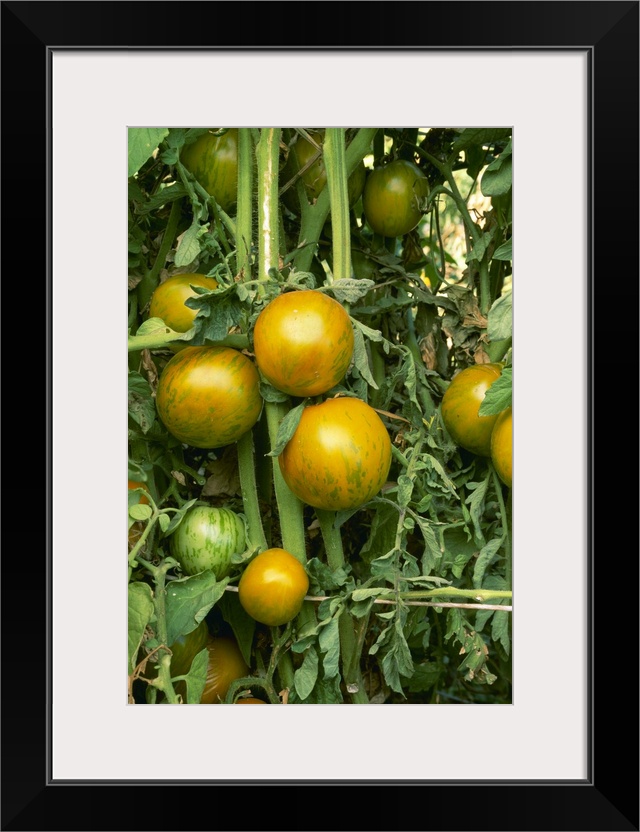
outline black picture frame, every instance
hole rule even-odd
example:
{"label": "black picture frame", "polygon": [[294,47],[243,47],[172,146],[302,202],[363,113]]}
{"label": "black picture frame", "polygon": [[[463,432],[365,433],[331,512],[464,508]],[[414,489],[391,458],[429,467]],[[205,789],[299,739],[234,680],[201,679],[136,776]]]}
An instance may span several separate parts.
{"label": "black picture frame", "polygon": [[[365,4],[163,2],[1,2],[3,150],[2,164],[5,297],[12,306],[15,259],[28,258],[20,308],[28,297],[28,325],[19,362],[5,361],[5,390],[24,390],[25,377],[33,387],[45,391],[47,429],[27,448],[39,482],[21,475],[22,493],[37,493],[38,514],[47,516],[41,537],[31,537],[26,555],[24,533],[8,534],[9,529],[27,529],[34,536],[33,501],[16,499],[5,522],[5,555],[2,562],[2,830],[312,829],[638,831],[638,542],[635,527],[637,500],[627,508],[630,486],[621,484],[625,471],[636,483],[629,450],[637,436],[637,417],[628,425],[635,387],[628,384],[629,364],[637,371],[638,270],[632,264],[638,237],[638,2],[397,2],[371,5],[365,20],[358,15]],[[269,775],[268,749],[249,749],[264,760],[265,779],[257,783],[167,783],[161,791],[156,781],[54,783],[47,780],[51,738],[46,734],[51,703],[50,587],[45,566],[50,557],[51,485],[51,323],[49,288],[51,221],[48,155],[50,148],[49,68],[52,49],[237,48],[254,49],[587,49],[590,60],[591,134],[589,299],[589,776],[585,781],[493,781],[482,777],[482,747],[470,746],[459,753],[477,755],[479,776],[477,782],[279,781]],[[16,570],[29,577],[29,615],[23,597],[15,597]],[[569,355],[559,349],[557,372],[572,372]],[[331,15],[339,15],[340,26],[318,25]],[[47,450],[45,489],[42,486],[42,451]],[[10,423],[11,435],[24,436],[24,426]],[[41,384],[32,383],[37,368],[44,368]],[[544,680],[561,694],[562,680]],[[562,166],[562,137],[558,138],[557,163]],[[268,27],[277,8],[278,30]],[[206,795],[188,789],[199,785],[210,790]],[[616,379],[624,378],[624,402]]]}

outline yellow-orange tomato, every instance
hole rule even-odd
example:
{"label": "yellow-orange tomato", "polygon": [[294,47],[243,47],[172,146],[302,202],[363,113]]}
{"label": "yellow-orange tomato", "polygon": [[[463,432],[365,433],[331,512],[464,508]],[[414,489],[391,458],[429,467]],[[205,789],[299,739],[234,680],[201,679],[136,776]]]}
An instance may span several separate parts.
{"label": "yellow-orange tomato", "polygon": [[498,415],[479,416],[478,412],[486,392],[502,373],[502,365],[498,363],[476,364],[462,370],[455,375],[445,393],[441,403],[441,413],[443,422],[453,441],[461,447],[479,456],[490,457],[491,435]]}
{"label": "yellow-orange tomato", "polygon": [[249,669],[243,657],[237,642],[231,637],[210,637],[206,644],[208,655],[206,682],[200,701],[201,704],[219,704],[225,697],[232,682],[237,679],[248,675]]}
{"label": "yellow-orange tomato", "polygon": [[313,507],[328,510],[347,510],[359,507],[376,495],[386,481],[391,463],[391,442],[384,424],[374,409],[358,398],[339,397],[305,408],[296,431],[278,458],[282,475],[291,491],[304,502]]}
{"label": "yellow-orange tomato", "polygon": [[491,457],[494,467],[500,478],[510,489],[512,486],[512,408],[510,407],[500,413],[497,418],[492,432],[490,445]]}
{"label": "yellow-orange tomato", "polygon": [[348,314],[341,304],[327,295],[315,290],[302,290],[281,294],[269,303],[257,317],[253,334],[253,347],[257,365],[267,380],[276,388],[292,396],[300,397],[315,396],[330,390],[344,377],[353,356],[354,344],[353,328]]}
{"label": "yellow-orange tomato", "polygon": [[399,237],[414,229],[423,217],[421,202],[428,196],[429,190],[428,180],[420,168],[412,162],[404,159],[398,159],[382,167],[375,169],[368,174],[363,191],[363,209],[367,222],[374,232],[387,237]]}
{"label": "yellow-orange tomato", "polygon": [[192,289],[192,285],[206,288],[211,290],[216,289],[218,285],[215,279],[201,274],[177,274],[168,278],[157,286],[151,298],[149,310],[149,317],[157,317],[162,319],[166,325],[177,332],[185,332],[192,327],[197,311],[185,305],[186,299],[198,296],[197,292]]}
{"label": "yellow-orange tomato", "polygon": [[234,206],[237,200],[238,156],[238,129],[231,128],[221,135],[216,135],[212,132],[206,133],[197,138],[193,143],[185,146],[181,152],[181,161],[205,189],[213,197],[223,210],[228,211]]}
{"label": "yellow-orange tomato", "polygon": [[299,612],[309,587],[309,579],[303,565],[292,553],[280,548],[272,548],[259,553],[245,568],[238,585],[239,600],[245,611],[258,622],[271,626],[284,624],[292,620]]}
{"label": "yellow-orange tomato", "polygon": [[232,444],[253,427],[260,415],[262,404],[259,387],[259,375],[253,362],[243,353],[228,347],[213,346],[209,347],[188,347],[177,353],[166,365],[160,377],[156,398],[157,411],[167,430],[180,441],[198,448],[216,448]]}

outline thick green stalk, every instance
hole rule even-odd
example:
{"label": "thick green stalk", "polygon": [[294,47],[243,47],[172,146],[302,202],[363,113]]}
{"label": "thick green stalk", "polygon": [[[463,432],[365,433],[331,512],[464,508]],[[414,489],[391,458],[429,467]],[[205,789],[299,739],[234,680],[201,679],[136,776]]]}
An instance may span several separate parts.
{"label": "thick green stalk", "polygon": [[250,128],[238,128],[238,177],[236,227],[236,270],[243,280],[248,280],[251,276],[251,255],[253,204],[252,194],[253,184],[253,144]]}
{"label": "thick green stalk", "polygon": [[[299,271],[309,271],[316,247],[330,209],[329,196],[329,188],[325,187],[320,194],[315,204],[303,213],[299,239],[300,247],[293,261],[295,268]],[[346,173],[348,177],[370,149],[372,140],[379,128],[361,128],[356,135],[346,151]]]}
{"label": "thick green stalk", "polygon": [[327,128],[324,143],[324,157],[327,174],[327,187],[331,209],[332,244],[332,268],[334,280],[347,279],[351,277],[351,260],[347,174],[346,169],[345,136],[345,128]]}
{"label": "thick green stalk", "polygon": [[239,474],[244,512],[247,521],[248,533],[248,543],[250,548],[257,548],[261,551],[267,548],[267,542],[263,526],[257,490],[253,433],[250,429],[237,442]]}
{"label": "thick green stalk", "polygon": [[172,204],[171,211],[158,253],[155,261],[151,270],[145,274],[137,288],[138,302],[140,310],[144,309],[157,285],[159,276],[161,269],[165,266],[167,255],[175,239],[182,208],[182,200],[175,200]]}

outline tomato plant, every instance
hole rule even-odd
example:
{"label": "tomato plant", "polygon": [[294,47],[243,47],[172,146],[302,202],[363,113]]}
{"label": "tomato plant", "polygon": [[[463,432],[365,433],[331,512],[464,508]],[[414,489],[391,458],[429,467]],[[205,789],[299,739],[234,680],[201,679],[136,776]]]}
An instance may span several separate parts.
{"label": "tomato plant", "polygon": [[[204,618],[197,627],[188,634],[179,636],[170,646],[171,654],[171,673],[173,677],[187,674],[196,655],[207,646],[209,638],[209,630]],[[147,663],[144,675],[148,678],[155,678],[157,674],[157,669],[154,664],[153,656]],[[140,660],[144,657],[141,653]]]}
{"label": "tomato plant", "polygon": [[193,506],[186,513],[171,537],[171,552],[187,575],[194,575],[208,569],[212,570],[218,579],[225,577],[230,573],[232,555],[244,551],[246,544],[244,523],[236,513],[227,508],[208,506]]}
{"label": "tomato plant", "polygon": [[490,453],[492,462],[501,480],[510,488],[512,487],[512,409],[510,406],[500,413],[495,422],[491,436],[490,447]]}
{"label": "tomato plant", "polygon": [[267,304],[256,320],[253,335],[254,352],[257,365],[267,380],[276,388],[290,395],[300,397],[315,396],[330,390],[343,378],[352,359],[354,347],[353,328],[348,314],[340,303],[323,293],[313,290],[302,290],[281,294]]}
{"label": "tomato plant", "polygon": [[357,508],[367,502],[378,493],[386,481],[391,462],[391,442],[386,428],[376,411],[364,401],[349,397],[339,397],[305,408],[296,431],[278,458],[282,475],[292,492],[311,507],[329,510],[345,510]]}
{"label": "tomato plant", "polygon": [[309,579],[304,567],[294,555],[281,548],[272,548],[259,553],[244,569],[238,587],[240,603],[246,612],[258,622],[271,626],[282,625],[292,620],[299,612],[309,587]]}
{"label": "tomato plant", "polygon": [[219,135],[213,132],[204,133],[192,143],[184,147],[181,154],[181,161],[219,205],[223,210],[228,211],[235,205],[237,196],[238,156],[238,131],[234,127]]}
{"label": "tomato plant", "polygon": [[367,222],[373,231],[385,237],[398,237],[406,234],[417,226],[423,216],[420,203],[428,196],[429,190],[428,180],[423,172],[414,163],[404,159],[398,159],[368,173],[363,193],[363,209]]}
{"label": "tomato plant", "polygon": [[455,443],[478,456],[489,457],[491,453],[491,435],[498,415],[479,416],[478,411],[486,392],[501,374],[502,365],[498,363],[485,363],[465,368],[455,375],[444,394],[441,404],[442,421]]}
{"label": "tomato plant", "polygon": [[159,380],[156,397],[157,411],[167,430],[180,441],[198,448],[216,448],[234,443],[256,423],[262,408],[258,372],[250,359],[239,351],[228,347],[213,346],[209,347],[187,347],[175,355],[166,365]]}
{"label": "tomato plant", "polygon": [[[199,296],[190,286],[195,285],[212,290],[219,286],[214,278],[201,274],[193,274],[176,274],[171,276],[157,286],[152,295],[149,310],[149,318],[157,317],[162,319],[166,325],[177,332],[185,332],[190,329],[198,311],[185,305],[186,299]],[[181,347],[170,345],[177,350]]]}
{"label": "tomato plant", "polygon": [[224,698],[232,682],[247,675],[249,671],[236,640],[232,637],[222,636],[209,636],[206,645],[208,657],[205,687],[200,700],[200,704],[219,704]]}
{"label": "tomato plant", "polygon": [[[308,135],[320,146],[320,153],[313,143],[299,134],[291,146],[287,162],[281,172],[280,179],[283,186],[299,171],[303,171],[300,176],[304,184],[310,200],[316,200],[328,181],[322,151],[324,131],[314,130],[308,130]],[[361,161],[348,178],[347,184],[349,205],[353,206],[362,194],[366,177],[366,167]],[[295,184],[285,190],[283,196],[283,200],[289,209],[295,212],[300,210]]]}

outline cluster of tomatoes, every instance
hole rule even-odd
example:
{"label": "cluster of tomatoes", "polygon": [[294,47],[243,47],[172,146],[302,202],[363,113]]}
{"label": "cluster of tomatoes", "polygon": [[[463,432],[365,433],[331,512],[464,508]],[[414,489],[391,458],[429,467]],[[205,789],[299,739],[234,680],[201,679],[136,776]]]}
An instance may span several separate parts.
{"label": "cluster of tomatoes", "polygon": [[445,392],[441,405],[442,420],[453,440],[461,447],[479,456],[490,458],[496,471],[502,482],[510,488],[512,487],[512,407],[506,408],[496,415],[479,416],[479,409],[487,391],[500,376],[503,368],[500,363],[486,363],[466,368],[456,374]]}

